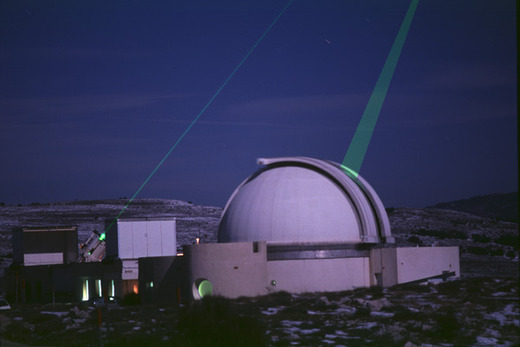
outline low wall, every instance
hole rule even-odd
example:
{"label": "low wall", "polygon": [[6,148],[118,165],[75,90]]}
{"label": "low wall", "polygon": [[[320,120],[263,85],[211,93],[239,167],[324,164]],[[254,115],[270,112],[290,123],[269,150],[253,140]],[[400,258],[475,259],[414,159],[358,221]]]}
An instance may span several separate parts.
{"label": "low wall", "polygon": [[456,277],[460,277],[460,264],[459,251],[458,247],[406,247],[402,248],[393,248],[375,249],[371,251],[371,284],[385,287],[419,280],[435,276],[441,275],[445,272],[454,272]]}
{"label": "low wall", "polygon": [[366,287],[370,285],[370,266],[368,257],[361,257],[357,258],[315,259],[283,260],[267,262],[268,273],[270,285],[276,288],[272,289],[287,291],[293,293],[315,292],[326,291],[339,291],[350,290],[359,287]]}

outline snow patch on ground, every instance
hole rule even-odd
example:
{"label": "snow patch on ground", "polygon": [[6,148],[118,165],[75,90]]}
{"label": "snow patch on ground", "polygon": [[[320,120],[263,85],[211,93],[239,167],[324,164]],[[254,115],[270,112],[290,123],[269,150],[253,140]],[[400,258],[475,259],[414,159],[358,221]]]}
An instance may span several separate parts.
{"label": "snow patch on ground", "polygon": [[484,318],[497,321],[501,326],[512,325],[519,327],[519,306],[514,304],[510,304],[505,306],[503,310],[486,314]]}
{"label": "snow patch on ground", "polygon": [[388,312],[379,312],[375,311],[370,313],[370,316],[375,317],[377,317],[390,318],[394,316],[394,313]]}
{"label": "snow patch on ground", "polygon": [[52,315],[54,315],[60,318],[62,318],[68,315],[70,313],[68,312],[62,312],[46,311],[41,311],[41,314]]}
{"label": "snow patch on ground", "polygon": [[265,310],[261,311],[262,314],[267,315],[273,315],[277,314],[281,309],[282,311],[285,307],[286,306],[281,306],[279,307],[272,307],[268,308]]}

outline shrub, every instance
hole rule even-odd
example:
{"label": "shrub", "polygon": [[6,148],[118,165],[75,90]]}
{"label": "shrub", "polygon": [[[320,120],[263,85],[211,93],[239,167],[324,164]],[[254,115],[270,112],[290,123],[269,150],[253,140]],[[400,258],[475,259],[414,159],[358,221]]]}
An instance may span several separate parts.
{"label": "shrub", "polygon": [[510,246],[517,250],[520,248],[519,246],[520,240],[518,235],[503,235],[495,239],[495,243],[507,246]]}
{"label": "shrub", "polygon": [[477,255],[484,255],[499,256],[503,256],[505,251],[501,248],[495,248],[491,249],[482,247],[468,247],[468,252]]}
{"label": "shrub", "polygon": [[195,301],[182,309],[179,314],[179,319],[177,327],[181,335],[177,341],[179,345],[190,346],[266,346],[268,341],[264,325],[251,317],[240,316],[235,310],[231,301],[220,297],[206,297],[199,301]]}
{"label": "shrub", "polygon": [[126,294],[123,299],[122,304],[126,306],[131,306],[140,304],[141,300],[140,295],[135,293],[128,293],[130,294]]}
{"label": "shrub", "polygon": [[418,245],[422,245],[422,241],[419,237],[415,236],[410,236],[412,237],[409,237],[407,241],[411,243],[418,244]]}
{"label": "shrub", "polygon": [[289,304],[292,300],[292,298],[291,294],[285,291],[278,291],[261,298],[261,303],[266,306],[272,306],[270,307],[279,306],[285,306]]}
{"label": "shrub", "polygon": [[506,252],[505,256],[509,258],[515,258],[516,254],[514,250],[510,250]]}
{"label": "shrub", "polygon": [[495,249],[491,249],[489,252],[490,255],[495,256],[503,256],[504,254],[504,252],[502,248],[497,248]]}
{"label": "shrub", "polygon": [[485,235],[479,234],[472,234],[472,236],[471,236],[473,241],[483,243],[489,243],[491,240],[491,238]]}
{"label": "shrub", "polygon": [[466,240],[467,238],[467,233],[462,231],[451,231],[446,233],[450,236],[445,237],[448,238],[455,239]]}
{"label": "shrub", "polygon": [[485,248],[481,247],[468,247],[468,253],[474,254],[477,255],[487,255],[489,254],[489,250]]}
{"label": "shrub", "polygon": [[453,340],[460,332],[461,325],[458,321],[454,312],[453,313],[453,309],[448,307],[443,314],[436,315],[437,327],[435,332],[437,336],[441,336],[447,340]]}

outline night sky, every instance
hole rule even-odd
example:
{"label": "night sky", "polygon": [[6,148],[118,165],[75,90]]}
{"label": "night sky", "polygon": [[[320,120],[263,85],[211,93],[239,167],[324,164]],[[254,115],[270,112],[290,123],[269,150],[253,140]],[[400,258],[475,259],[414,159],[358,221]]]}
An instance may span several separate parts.
{"label": "night sky", "polygon": [[[0,6],[0,201],[8,204],[131,197],[288,2],[284,0],[188,1],[40,1],[4,0]],[[137,197],[177,199],[222,207],[238,184],[257,169],[257,157],[303,156],[342,161],[409,5],[410,1],[350,0],[295,0]],[[436,203],[492,193],[518,191],[517,128],[516,13],[515,0],[420,0],[407,38],[360,173],[375,188],[386,206],[422,207]]]}

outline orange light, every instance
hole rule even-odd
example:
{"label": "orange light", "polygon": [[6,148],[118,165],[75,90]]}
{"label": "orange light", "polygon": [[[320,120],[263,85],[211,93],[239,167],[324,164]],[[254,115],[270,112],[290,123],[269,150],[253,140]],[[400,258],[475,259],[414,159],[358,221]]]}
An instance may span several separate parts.
{"label": "orange light", "polygon": [[133,292],[134,294],[138,294],[138,286],[139,285],[135,284],[133,286]]}

